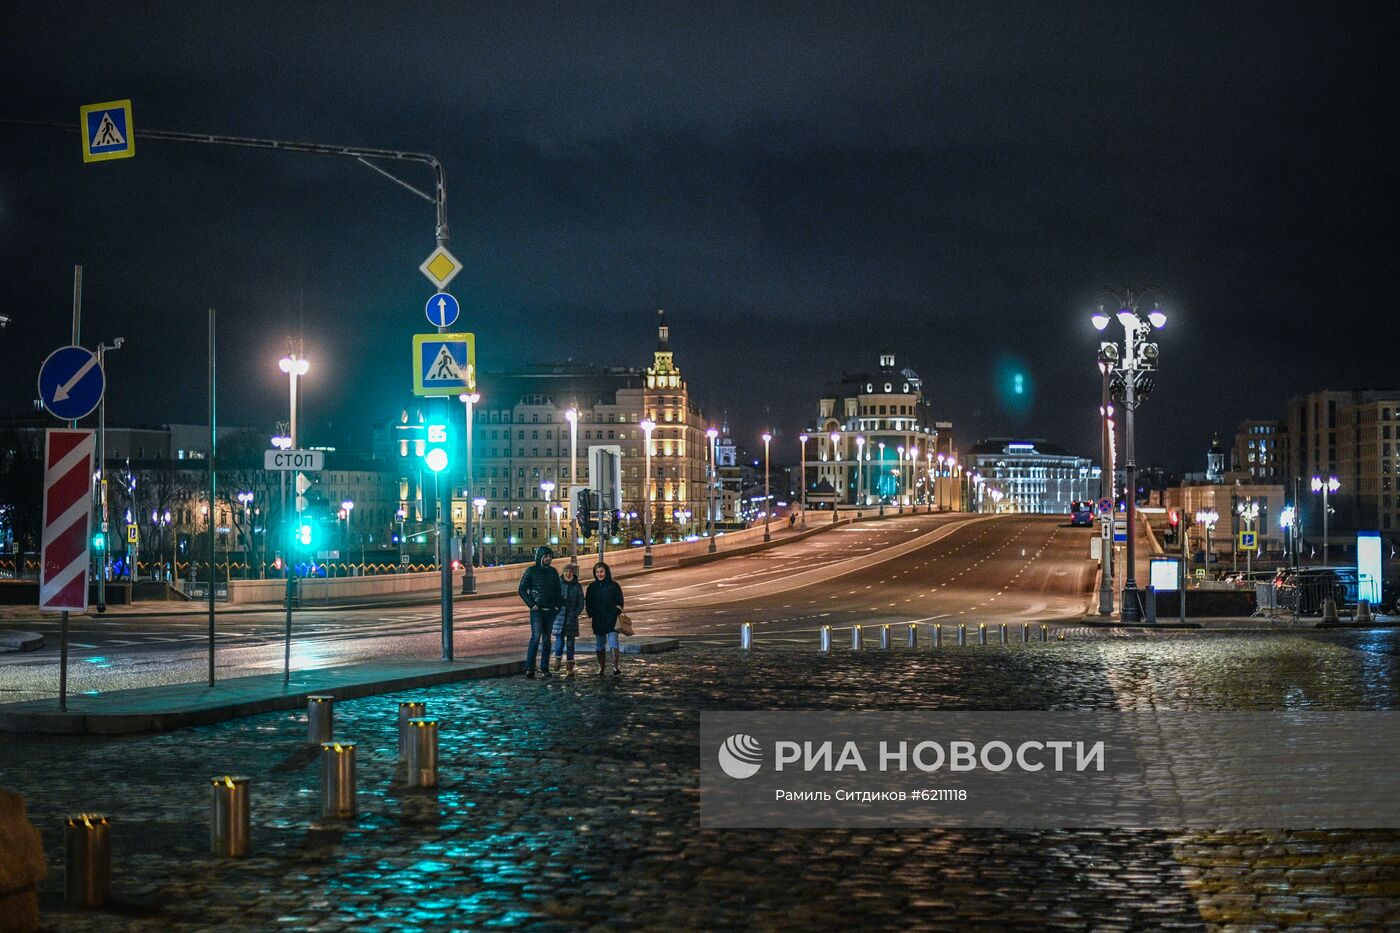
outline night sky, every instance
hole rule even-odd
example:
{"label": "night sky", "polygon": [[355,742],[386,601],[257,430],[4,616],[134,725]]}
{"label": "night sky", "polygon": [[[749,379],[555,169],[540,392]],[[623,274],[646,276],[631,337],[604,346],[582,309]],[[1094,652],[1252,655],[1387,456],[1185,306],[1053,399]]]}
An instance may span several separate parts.
{"label": "night sky", "polygon": [[[1323,387],[1397,386],[1397,18],[1396,4],[995,4],[971,3],[279,4],[8,4],[0,15],[0,117],[74,123],[80,104],[131,97],[137,127],[432,151],[447,165],[450,247],[467,267],[453,285],[486,370],[557,360],[644,366],[654,345],[654,310],[667,309],[677,357],[700,403],[748,440],[768,422],[795,435],[828,378],[872,365],[886,347],[925,378],[926,390],[965,446],[979,436],[1020,432],[1097,456],[1097,336],[1087,319],[1105,285],[1161,285],[1168,314],[1157,391],[1140,412],[1140,460],[1200,470],[1212,431],[1227,437],[1242,418],[1279,416],[1288,397]],[[302,335],[313,368],[305,383],[308,442],[364,446],[370,422],[394,412],[409,388],[410,334],[427,329],[421,306],[432,290],[416,268],[433,246],[433,208],[352,160],[141,141],[135,159],[84,166],[75,133],[0,125],[0,315],[0,414],[27,412],[41,358],[68,340],[72,265],[85,265],[84,340],[128,338],[109,360],[109,423],[199,422],[205,417],[205,308],[220,310],[221,421],[267,427],[285,407],[285,379],[275,366],[289,336]],[[426,168],[394,169],[426,188]]]}

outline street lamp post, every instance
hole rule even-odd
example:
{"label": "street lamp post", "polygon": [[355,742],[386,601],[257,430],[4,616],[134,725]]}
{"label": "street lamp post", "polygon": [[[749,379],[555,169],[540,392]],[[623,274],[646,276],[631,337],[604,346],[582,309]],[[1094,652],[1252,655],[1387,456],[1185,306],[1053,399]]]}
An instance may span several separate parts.
{"label": "street lamp post", "polygon": [[765,445],[764,464],[765,479],[764,542],[771,541],[770,522],[772,509],[771,504],[770,470],[769,465],[770,443],[772,439],[772,433],[766,430],[762,436]]}
{"label": "street lamp post", "polygon": [[717,483],[717,440],[719,433],[715,427],[709,427],[706,432],[709,443],[709,465],[710,471],[707,501],[707,522],[709,538],[708,552],[713,553],[717,551],[715,536],[714,520],[715,514],[715,498]]}
{"label": "street lamp post", "polygon": [[801,450],[801,491],[800,495],[801,519],[801,525],[805,528],[807,524],[806,515],[807,508],[806,455],[806,445],[810,436],[804,432],[799,435]]}
{"label": "street lamp post", "polygon": [[540,486],[546,505],[546,531],[548,533],[549,519],[553,506],[553,494],[556,488],[556,483],[547,480],[541,482]]}
{"label": "street lamp post", "polygon": [[[341,505],[345,520],[345,530],[342,542],[345,555],[349,555],[350,545],[349,543],[351,518],[354,506],[354,502],[347,499],[342,502]],[[346,557],[342,555],[342,562],[345,562]]]}
{"label": "street lamp post", "polygon": [[1311,480],[1311,488],[1314,493],[1321,493],[1323,500],[1323,567],[1329,566],[1329,517],[1331,513],[1329,502],[1329,495],[1340,488],[1340,482],[1336,476],[1332,476],[1325,480],[1318,476],[1314,476]]}
{"label": "street lamp post", "polygon": [[653,566],[652,540],[652,472],[651,467],[652,433],[657,424],[649,418],[645,418],[639,424],[644,433],[645,476],[643,485],[645,510],[644,515],[644,538],[645,536],[643,566],[648,568]]}
{"label": "street lamp post", "polygon": [[[479,539],[482,535],[481,530],[485,507],[487,500],[482,497],[477,497],[472,500],[472,506],[474,507],[476,522],[474,526]],[[473,560],[480,559],[476,556],[483,553],[479,546],[473,548]]]}
{"label": "street lamp post", "polygon": [[[300,509],[288,509],[287,490],[287,473],[282,472],[282,485],[284,542],[285,614],[284,655],[284,684],[289,683],[293,596],[295,583],[293,552],[293,524],[291,513],[295,512],[299,517]],[[297,423],[298,413],[297,386],[299,377],[304,376],[309,369],[309,361],[293,353],[279,360],[279,368],[289,376],[289,416],[287,449],[295,449],[298,442]],[[298,495],[293,484],[293,496]],[[294,473],[293,477],[299,477],[300,473]]]}
{"label": "street lamp post", "polygon": [[[1167,316],[1157,307],[1144,315],[1138,306],[1143,295],[1129,289],[1121,296],[1115,294],[1120,309],[1116,316],[1124,331],[1124,342],[1121,354],[1115,341],[1101,344],[1100,362],[1119,370],[1126,416],[1125,424],[1126,562],[1121,618],[1124,623],[1135,624],[1143,619],[1143,608],[1135,577],[1136,464],[1135,459],[1135,410],[1150,388],[1152,371],[1158,366],[1158,347],[1150,338],[1152,330],[1163,328]],[[1096,329],[1103,331],[1111,320],[1101,310],[1090,319]]]}
{"label": "street lamp post", "polygon": [[[244,523],[245,528],[243,536],[245,543],[244,557],[246,566],[251,568],[252,553],[254,548],[250,504],[254,496],[252,492],[242,491],[235,496],[243,507]],[[245,578],[249,575],[245,572]]]}
{"label": "street lamp post", "polygon": [[903,474],[905,455],[905,447],[901,445],[896,446],[897,454],[897,460],[898,468],[892,471],[896,477],[896,496],[898,508],[898,514],[903,514],[904,509],[903,478]]}
{"label": "street lamp post", "polygon": [[933,514],[933,501],[937,486],[933,465],[934,461],[934,452],[931,446],[925,449],[926,471],[926,514]]}
{"label": "street lamp post", "polygon": [[[841,495],[837,490],[837,478],[839,474],[840,453],[838,445],[842,435],[834,430],[830,435],[832,450],[833,504],[832,515],[832,525],[836,524],[839,501]],[[845,482],[842,478],[841,487],[841,492],[844,492]]]}
{"label": "street lamp post", "polygon": [[857,482],[857,519],[861,518],[866,496],[863,481],[863,462],[865,458],[865,437],[858,434],[855,440],[857,452],[856,456]]}
{"label": "street lamp post", "polygon": [[[474,483],[474,451],[473,447],[474,427],[474,407],[481,399],[480,393],[472,392],[459,395],[465,406],[466,466],[466,486],[465,499],[472,499]],[[462,585],[462,594],[467,595],[476,592],[475,561],[475,550],[473,532],[473,510],[469,507],[464,510],[466,552],[463,556],[464,569]]]}
{"label": "street lamp post", "polygon": [[878,442],[879,454],[879,466],[877,471],[876,490],[879,507],[879,517],[883,518],[884,514],[884,496],[881,487],[883,481],[884,471],[883,464],[884,460],[885,442]]}
{"label": "street lamp post", "polygon": [[1219,517],[1215,509],[1197,511],[1195,517],[1197,522],[1205,528],[1206,546],[1204,554],[1207,567],[1206,572],[1209,577],[1209,567],[1213,553],[1213,530]]}
{"label": "street lamp post", "polygon": [[577,485],[577,428],[579,413],[576,406],[571,406],[564,414],[570,425],[570,459],[568,508],[571,517],[569,525],[570,551],[570,561],[577,569],[577,540],[578,536],[575,517],[577,505],[573,498]]}
{"label": "street lamp post", "polygon": [[[1240,504],[1237,508],[1237,512],[1243,520],[1248,531],[1253,531],[1255,520],[1259,517],[1260,509],[1258,503],[1251,500]],[[1252,579],[1252,550],[1245,549],[1246,561],[1246,579]]]}

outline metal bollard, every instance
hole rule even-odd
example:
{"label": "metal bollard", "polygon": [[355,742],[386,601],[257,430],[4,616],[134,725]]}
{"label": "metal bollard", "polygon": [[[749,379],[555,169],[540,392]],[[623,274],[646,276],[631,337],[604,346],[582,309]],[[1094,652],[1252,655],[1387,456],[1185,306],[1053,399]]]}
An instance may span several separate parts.
{"label": "metal bollard", "polygon": [[887,623],[880,626],[880,648],[883,650],[889,650],[891,646],[890,637],[890,627]]}
{"label": "metal bollard", "polygon": [[346,818],[354,816],[357,809],[355,768],[356,758],[355,745],[351,743],[327,742],[321,744],[322,772],[322,818]]}
{"label": "metal bollard", "polygon": [[861,624],[853,624],[851,631],[851,650],[861,650],[863,639],[863,630]]}
{"label": "metal bollard", "polygon": [[932,647],[936,648],[941,647],[943,643],[942,632],[942,623],[935,623],[933,631]]}
{"label": "metal bollard", "polygon": [[316,745],[333,741],[334,696],[329,695],[310,695],[308,699],[308,744]]}
{"label": "metal bollard", "polygon": [[438,719],[416,718],[408,722],[410,733],[407,772],[407,782],[410,787],[436,787],[438,780]]}
{"label": "metal bollard", "polygon": [[742,650],[750,650],[752,646],[752,622],[745,622],[741,624],[741,644],[740,646]]}
{"label": "metal bollard", "polygon": [[917,625],[909,622],[907,634],[907,647],[913,649],[917,649]]}
{"label": "metal bollard", "polygon": [[1006,623],[999,624],[999,632],[1000,644],[1005,645],[1008,641],[1008,629]]}
{"label": "metal bollard", "polygon": [[987,645],[987,631],[985,623],[979,623],[978,630],[978,645]]}
{"label": "metal bollard", "polygon": [[832,634],[830,625],[823,625],[820,629],[820,634],[819,651],[823,653],[830,653],[831,649]]}
{"label": "metal bollard", "polygon": [[100,907],[109,899],[111,869],[109,820],[105,815],[84,813],[67,816],[65,823],[65,897],[67,905],[81,907]]}
{"label": "metal bollard", "polygon": [[1048,641],[1048,625],[1040,625],[1040,640],[1044,642]]}
{"label": "metal bollard", "polygon": [[1029,627],[1029,623],[1022,623],[1021,628],[1021,640],[1022,644],[1026,644],[1030,642]]}
{"label": "metal bollard", "polygon": [[398,762],[408,762],[408,728],[407,724],[409,720],[423,717],[426,711],[426,704],[422,701],[400,701],[398,712]]}
{"label": "metal bollard", "polygon": [[213,856],[231,858],[245,857],[249,853],[250,827],[249,777],[224,776],[212,778],[211,838],[210,851]]}
{"label": "metal bollard", "polygon": [[959,624],[957,631],[957,646],[965,646],[967,633],[965,624]]}

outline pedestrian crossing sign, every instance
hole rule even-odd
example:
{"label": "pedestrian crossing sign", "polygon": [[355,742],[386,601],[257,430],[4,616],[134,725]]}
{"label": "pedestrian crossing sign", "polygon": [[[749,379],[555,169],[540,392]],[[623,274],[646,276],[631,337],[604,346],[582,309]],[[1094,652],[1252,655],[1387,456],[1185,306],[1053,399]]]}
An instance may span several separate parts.
{"label": "pedestrian crossing sign", "polygon": [[448,396],[476,391],[475,343],[473,334],[449,334],[433,333],[415,335],[413,343],[414,391],[415,396]]}
{"label": "pedestrian crossing sign", "polygon": [[79,130],[83,140],[83,162],[93,162],[134,157],[134,132],[131,116],[131,101],[127,99],[87,105],[80,108]]}

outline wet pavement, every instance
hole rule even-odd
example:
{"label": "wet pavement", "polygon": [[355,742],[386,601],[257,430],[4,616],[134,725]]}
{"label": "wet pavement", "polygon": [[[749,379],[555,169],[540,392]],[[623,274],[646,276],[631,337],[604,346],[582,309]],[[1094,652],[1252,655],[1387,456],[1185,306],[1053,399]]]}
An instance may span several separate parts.
{"label": "wet pavement", "polygon": [[[43,891],[44,916],[55,929],[230,929],[401,930],[467,928],[1095,928],[1400,926],[1400,831],[1266,831],[1248,832],[869,830],[702,831],[697,824],[699,710],[825,709],[1394,709],[1400,636],[1393,631],[1261,634],[1179,632],[1127,637],[1109,630],[1042,644],[822,655],[803,645],[762,637],[749,657],[729,645],[692,642],[678,652],[629,660],[623,677],[600,679],[587,669],[575,679],[485,681],[344,702],[337,707],[337,738],[359,743],[360,817],[350,823],[319,820],[319,777],[300,716],[281,713],[139,739],[4,737],[0,784],[26,794],[31,817],[43,831],[52,874]],[[61,906],[61,815],[79,809],[101,810],[113,816],[116,905],[85,913]],[[253,778],[253,858],[215,861],[207,853],[208,778],[229,771]],[[396,703],[422,697],[442,723],[442,785],[434,791],[409,790],[395,764]]]}

